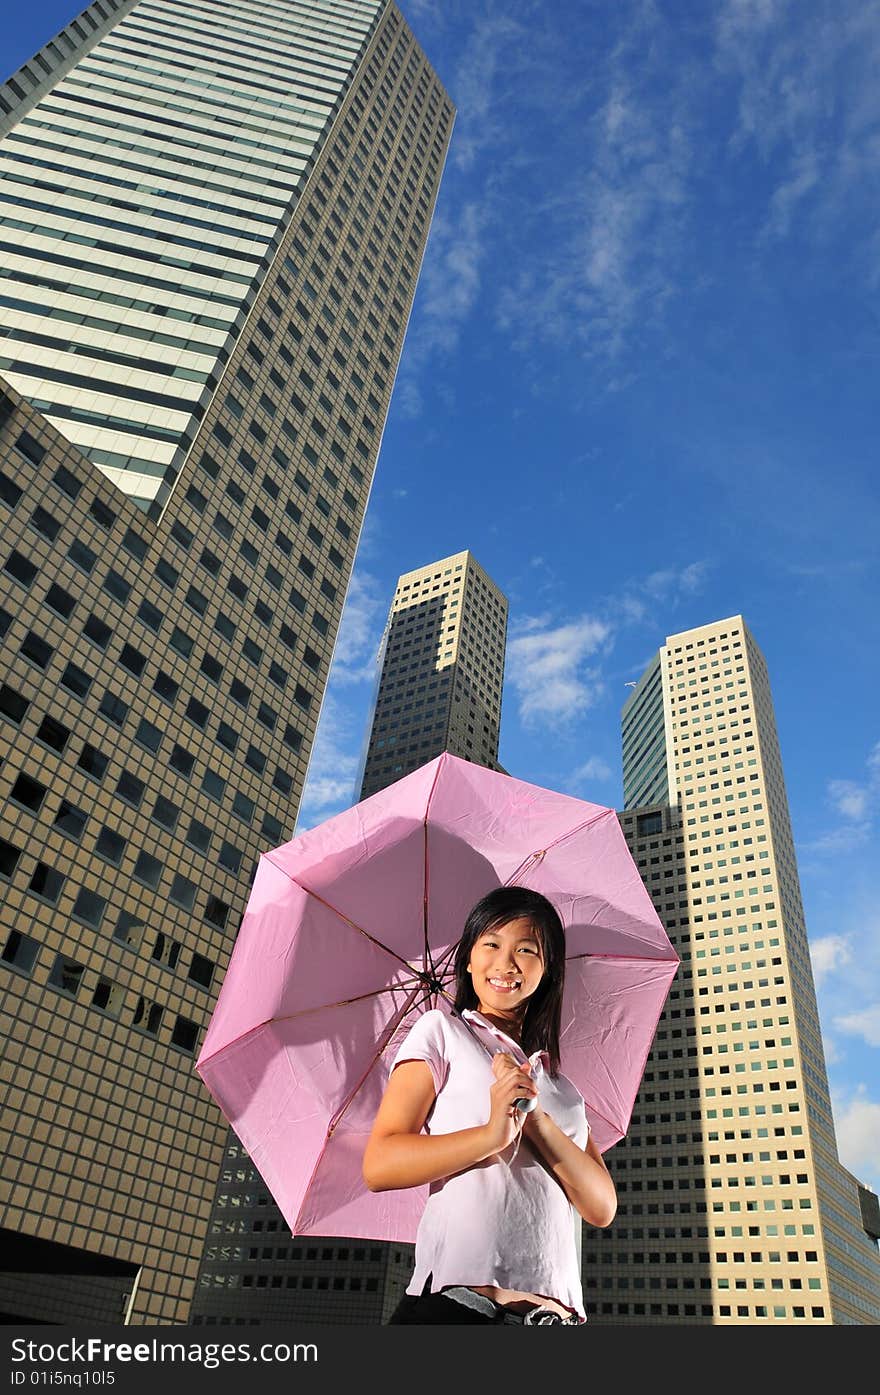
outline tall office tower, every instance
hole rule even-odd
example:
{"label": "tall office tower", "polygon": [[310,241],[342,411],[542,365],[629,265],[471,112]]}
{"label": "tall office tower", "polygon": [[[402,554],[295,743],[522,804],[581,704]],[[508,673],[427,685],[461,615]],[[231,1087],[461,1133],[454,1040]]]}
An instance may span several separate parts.
{"label": "tall office tower", "polygon": [[740,616],[670,636],[623,709],[625,808],[620,817],[626,838],[682,962],[659,1026],[627,1139],[614,1150],[611,1163],[620,1196],[619,1216],[610,1231],[589,1233],[584,1245],[585,1294],[596,1322],[615,1324],[655,1322],[872,1324],[880,1320],[877,1198],[847,1173],[838,1160],[785,786],[765,660]]}
{"label": "tall office tower", "polygon": [[452,123],[452,107],[395,6],[387,0],[121,0],[97,0],[0,89],[4,330],[1,335],[3,661],[0,871],[6,882],[0,952],[4,992],[5,1061],[0,1310],[25,1320],[172,1322],[186,1319],[227,1132],[192,1068],[261,850],[290,836]]}
{"label": "tall office tower", "polygon": [[[365,798],[445,751],[499,770],[497,759],[507,616],[507,599],[467,550],[400,576],[380,648],[381,676],[368,745],[360,798]],[[385,1322],[399,1302],[412,1273],[413,1246],[331,1237],[291,1237],[288,1227],[238,1140],[230,1136],[192,1312],[193,1323],[301,1321],[325,1324]],[[252,1240],[248,1246],[229,1242],[230,1210]]]}
{"label": "tall office tower", "polygon": [[467,550],[405,574],[399,578],[380,650],[382,668],[365,761],[360,798],[369,796],[445,751],[497,770],[508,604],[505,596]]}

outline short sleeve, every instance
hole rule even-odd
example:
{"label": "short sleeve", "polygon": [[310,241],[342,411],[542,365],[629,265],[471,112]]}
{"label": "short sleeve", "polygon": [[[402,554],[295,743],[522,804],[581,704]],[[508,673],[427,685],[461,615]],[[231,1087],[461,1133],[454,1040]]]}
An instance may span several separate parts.
{"label": "short sleeve", "polygon": [[430,1010],[422,1015],[415,1023],[399,1048],[392,1063],[392,1070],[402,1062],[410,1060],[422,1060],[428,1064],[434,1081],[435,1093],[439,1093],[446,1081],[449,1063],[445,1030],[445,1014],[437,1010]]}

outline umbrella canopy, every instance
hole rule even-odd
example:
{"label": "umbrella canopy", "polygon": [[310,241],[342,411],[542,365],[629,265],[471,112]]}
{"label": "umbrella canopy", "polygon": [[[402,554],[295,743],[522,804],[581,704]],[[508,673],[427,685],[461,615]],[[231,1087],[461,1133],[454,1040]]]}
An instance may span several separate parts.
{"label": "umbrella canopy", "polygon": [[624,1136],[660,1013],[679,962],[632,860],[614,811],[520,781],[445,753],[396,783],[262,857],[225,980],[196,1068],[234,1128],[294,1233],[413,1241],[428,1187],[371,1194],[361,1179],[361,1162],[395,1051],[417,1016],[432,1007],[451,1009],[453,957],[466,917],[476,901],[500,885],[519,884],[545,894],[559,912],[566,932],[566,978],[560,1039],[563,1070],[583,1094],[597,1144],[603,1151]]}

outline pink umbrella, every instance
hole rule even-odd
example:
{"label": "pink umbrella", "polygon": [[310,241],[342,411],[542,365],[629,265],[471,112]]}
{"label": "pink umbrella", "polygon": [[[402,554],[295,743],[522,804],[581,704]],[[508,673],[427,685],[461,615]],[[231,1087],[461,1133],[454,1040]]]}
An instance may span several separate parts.
{"label": "pink umbrella", "polygon": [[294,1233],[412,1241],[427,1197],[427,1188],[371,1194],[361,1180],[361,1160],[397,1046],[417,1016],[430,1007],[451,1008],[454,949],[469,911],[482,896],[502,884],[524,885],[541,892],[557,907],[566,930],[567,962],[561,1038],[562,1068],[582,1092],[598,1147],[604,1151],[625,1134],[659,1015],[679,962],[645,890],[613,810],[519,781],[445,753],[396,783],[262,857],[226,977],[196,1067],[232,1125]]}

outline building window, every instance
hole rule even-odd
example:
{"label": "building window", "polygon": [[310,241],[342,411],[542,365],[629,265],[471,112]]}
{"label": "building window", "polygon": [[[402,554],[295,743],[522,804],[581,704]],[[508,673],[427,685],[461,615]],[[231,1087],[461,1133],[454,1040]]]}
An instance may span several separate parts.
{"label": "building window", "polygon": [[109,762],[109,757],[88,743],[85,743],[83,747],[76,766],[96,780],[100,781],[103,777]]}
{"label": "building window", "polygon": [[128,714],[128,705],[118,696],[108,691],[104,695],[99,706],[99,714],[118,728],[123,726]]}
{"label": "building window", "polygon": [[142,942],[144,933],[146,929],[146,922],[133,913],[122,911],[119,916],[113,932],[113,940],[132,949],[138,949]]}
{"label": "building window", "polygon": [[142,850],[138,855],[133,874],[136,880],[153,889],[157,888],[161,879],[163,868],[162,862],[154,856]]}
{"label": "building window", "polygon": [[95,851],[98,856],[116,866],[120,866],[126,845],[126,839],[105,825],[96,840]]}
{"label": "building window", "polygon": [[62,954],[58,954],[56,958],[48,980],[51,986],[72,997],[76,996],[84,973],[84,966],[78,964]]}
{"label": "building window", "polygon": [[190,1054],[194,1052],[198,1034],[198,1025],[182,1016],[177,1016],[172,1033],[172,1043],[186,1053]]}
{"label": "building window", "polygon": [[220,929],[224,929],[229,915],[230,906],[212,894],[207,900],[204,915],[204,919],[209,923]]}
{"label": "building window", "polygon": [[210,989],[215,966],[211,960],[204,956],[194,952],[191,961],[187,976],[191,981],[206,989]]}
{"label": "building window", "polygon": [[65,876],[57,870],[42,862],[38,862],[30,881],[28,889],[31,893],[50,904],[56,904],[65,880]]}
{"label": "building window", "polygon": [[61,686],[65,688],[78,698],[83,699],[88,695],[93,678],[71,661],[66,667],[60,679]]}
{"label": "building window", "polygon": [[140,1027],[149,1034],[154,1036],[158,1034],[163,1009],[157,1004],[148,1002],[144,997],[140,995],[132,1020],[133,1024]]}
{"label": "building window", "polygon": [[22,932],[15,930],[11,930],[8,936],[2,952],[2,962],[13,966],[22,973],[30,974],[37,959],[40,947],[38,942],[32,937]]}
{"label": "building window", "polygon": [[47,787],[21,772],[17,777],[10,792],[10,799],[20,806],[33,813],[38,812],[45,796]]}
{"label": "building window", "polygon": [[178,872],[174,877],[170,894],[170,900],[184,910],[191,911],[195,903],[196,884]]}

